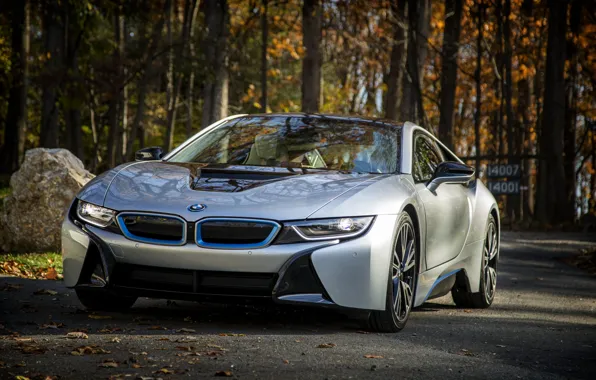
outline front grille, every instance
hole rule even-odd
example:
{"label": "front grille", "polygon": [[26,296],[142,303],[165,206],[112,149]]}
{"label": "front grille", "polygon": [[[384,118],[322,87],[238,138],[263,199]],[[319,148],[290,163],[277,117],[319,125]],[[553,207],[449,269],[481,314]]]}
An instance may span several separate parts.
{"label": "front grille", "polygon": [[222,272],[218,271],[200,271],[181,269],[175,269],[125,264],[121,264],[116,267],[112,280],[114,285],[128,288],[207,295],[224,295],[243,296],[270,297],[277,278],[277,273]]}
{"label": "front grille", "polygon": [[196,238],[197,244],[204,247],[237,249],[258,248],[268,245],[273,239],[281,227],[276,222],[261,220],[209,218],[198,222],[196,230]]}
{"label": "front grille", "polygon": [[122,213],[118,215],[118,223],[123,234],[131,240],[139,241],[156,244],[173,245],[180,245],[185,243],[186,239],[186,223],[181,218],[172,216],[137,213]]}

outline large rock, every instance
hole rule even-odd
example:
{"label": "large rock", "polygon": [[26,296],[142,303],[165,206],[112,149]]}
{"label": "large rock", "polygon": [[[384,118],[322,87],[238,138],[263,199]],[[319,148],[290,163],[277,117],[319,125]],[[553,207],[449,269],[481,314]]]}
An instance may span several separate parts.
{"label": "large rock", "polygon": [[0,212],[0,245],[2,250],[16,252],[37,252],[60,251],[60,230],[65,212],[82,186],[95,176],[85,169],[81,160],[67,150],[63,149],[53,149],[37,148],[26,152],[25,159],[18,171],[13,174],[10,180],[10,193],[4,200],[4,204]]}

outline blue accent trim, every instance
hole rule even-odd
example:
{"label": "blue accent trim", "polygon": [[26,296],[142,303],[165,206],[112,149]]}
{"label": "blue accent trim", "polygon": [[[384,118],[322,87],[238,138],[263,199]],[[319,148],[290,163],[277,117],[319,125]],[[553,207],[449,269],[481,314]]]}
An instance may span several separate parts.
{"label": "blue accent trim", "polygon": [[[117,223],[121,230],[124,236],[130,240],[140,242],[151,244],[165,245],[172,246],[178,246],[186,244],[186,232],[187,228],[186,221],[182,218],[170,215],[156,214],[152,213],[136,212],[124,212],[119,214],[116,219]],[[177,241],[156,239],[143,237],[132,234],[128,229],[125,224],[122,217],[128,215],[134,215],[153,216],[157,217],[177,220],[181,222],[183,230],[182,235],[182,239]]]}
{"label": "blue accent trim", "polygon": [[[255,219],[229,218],[205,218],[196,223],[195,231],[196,245],[207,248],[226,249],[255,249],[264,247],[271,243],[281,228],[280,224],[276,222],[267,220]],[[274,226],[272,230],[265,240],[258,243],[250,244],[233,244],[209,243],[202,240],[201,233],[201,224],[211,221],[243,222],[266,224]]]}
{"label": "blue accent trim", "polygon": [[453,275],[462,270],[461,268],[460,268],[443,275],[442,275],[436,280],[432,286],[424,299],[423,303],[426,302],[434,289],[440,282],[449,277]]}

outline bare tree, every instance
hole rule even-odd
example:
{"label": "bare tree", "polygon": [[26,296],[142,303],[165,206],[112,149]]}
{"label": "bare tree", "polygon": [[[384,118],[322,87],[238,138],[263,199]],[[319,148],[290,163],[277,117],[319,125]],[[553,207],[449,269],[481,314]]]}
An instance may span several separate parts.
{"label": "bare tree", "polygon": [[79,72],[78,51],[82,32],[77,19],[77,9],[76,4],[67,1],[66,6],[65,39],[66,53],[67,80],[65,84],[65,90],[67,97],[67,101],[64,105],[63,111],[66,127],[66,134],[67,146],[70,151],[82,160],[84,159],[84,154],[81,125],[81,107],[82,101],[81,80]]}
{"label": "bare tree", "polygon": [[449,148],[453,148],[453,117],[455,98],[455,94],[457,83],[457,73],[458,69],[457,62],[463,3],[463,0],[445,0],[445,27],[442,54],[442,67],[440,101],[440,110],[439,137]]}
{"label": "bare tree", "polygon": [[482,45],[483,40],[484,20],[485,6],[482,1],[478,1],[477,6],[477,30],[476,51],[477,49],[475,75],[474,73],[476,88],[476,105],[474,117],[475,154],[476,156],[475,164],[476,172],[480,173],[480,161],[478,157],[481,155],[480,138],[481,113],[482,97],[481,73],[482,63],[482,56],[483,52]]}
{"label": "bare tree", "polygon": [[322,29],[322,9],[321,0],[304,0],[302,9],[303,43],[305,50],[305,55],[302,64],[302,110],[305,112],[318,112],[321,93],[321,75],[322,55],[321,51]]}
{"label": "bare tree", "polygon": [[127,160],[131,160],[133,156],[133,146],[138,136],[142,138],[143,132],[143,123],[145,116],[146,101],[149,83],[153,75],[153,62],[164,26],[165,20],[164,14],[166,14],[171,5],[171,0],[165,0],[164,11],[161,13],[158,20],[155,24],[148,40],[145,37],[145,41],[148,46],[144,59],[143,68],[137,84],[137,106],[134,119],[130,129],[130,134],[126,151],[127,153]]}
{"label": "bare tree", "polygon": [[12,173],[18,169],[20,161],[20,152],[22,155],[22,143],[26,127],[28,72],[28,67],[27,58],[29,51],[29,9],[28,0],[21,1],[12,1],[12,8],[11,23],[12,28],[11,47],[12,51],[11,64],[11,79],[9,90],[8,108],[6,118],[6,122],[4,130],[4,144],[0,150],[0,163],[1,171],[7,173]]}
{"label": "bare tree", "polygon": [[389,119],[398,119],[398,115],[400,95],[401,86],[403,74],[403,69],[405,62],[406,41],[405,18],[405,12],[407,0],[392,0],[391,3],[393,29],[394,27],[393,44],[391,53],[390,68],[387,81],[388,90],[386,100],[386,108],[385,117]]}
{"label": "bare tree", "polygon": [[187,138],[192,135],[193,125],[194,84],[195,78],[195,72],[197,67],[196,62],[196,57],[194,35],[194,23],[199,9],[199,5],[196,1],[192,8],[194,8],[191,12],[188,33],[188,56],[190,63],[190,69],[187,76],[186,95],[185,93],[186,101],[186,109],[187,113],[186,126],[186,134]]}
{"label": "bare tree", "polygon": [[[166,140],[166,151],[171,151],[173,147],[173,141],[174,137],[177,108],[177,100],[181,90],[184,71],[182,68],[186,63],[186,50],[185,48],[188,44],[192,27],[192,19],[194,15],[194,10],[197,0],[185,0],[183,20],[181,43],[175,48],[170,42],[170,54],[176,53],[176,70],[174,70],[174,61],[169,59],[168,67],[168,86],[173,84],[168,101]],[[167,31],[171,34],[171,26]]]}
{"label": "bare tree", "polygon": [[261,27],[261,106],[265,113],[267,111],[267,76],[268,64],[267,59],[268,37],[268,0],[262,0]]}
{"label": "bare tree", "polygon": [[544,101],[540,140],[540,153],[538,186],[537,191],[536,217],[543,223],[552,224],[564,222],[569,213],[566,211],[567,203],[560,201],[566,199],[566,179],[564,167],[563,151],[565,116],[565,80],[564,75],[566,51],[567,11],[568,6],[567,1],[549,0],[548,33],[544,90]]}
{"label": "bare tree", "polygon": [[207,77],[204,84],[203,99],[202,127],[205,127],[214,122],[226,116],[228,111],[228,87],[229,83],[228,62],[229,11],[227,0],[205,0],[205,20],[208,32],[204,42],[204,49],[206,61],[206,66],[208,69]]}
{"label": "bare tree", "polygon": [[47,60],[43,76],[44,84],[42,94],[42,107],[41,126],[40,145],[44,147],[54,148],[59,146],[59,109],[57,104],[58,100],[59,84],[59,73],[63,68],[63,31],[64,15],[61,3],[50,1],[45,1],[43,7],[44,15],[43,19],[44,29],[44,42]]}
{"label": "bare tree", "polygon": [[110,168],[115,166],[120,162],[122,154],[122,139],[121,141],[122,132],[120,120],[121,116],[123,101],[122,91],[124,84],[123,58],[124,48],[124,17],[118,8],[113,18],[114,33],[116,44],[113,53],[113,66],[115,69],[115,79],[112,83],[110,98],[108,108],[108,135],[107,158],[107,164]]}
{"label": "bare tree", "polygon": [[408,0],[408,33],[406,67],[406,71],[403,77],[401,109],[400,112],[402,119],[417,122],[424,125],[424,121],[425,117],[422,102],[421,79],[421,69],[426,59],[427,53],[427,41],[430,24],[430,0]]}

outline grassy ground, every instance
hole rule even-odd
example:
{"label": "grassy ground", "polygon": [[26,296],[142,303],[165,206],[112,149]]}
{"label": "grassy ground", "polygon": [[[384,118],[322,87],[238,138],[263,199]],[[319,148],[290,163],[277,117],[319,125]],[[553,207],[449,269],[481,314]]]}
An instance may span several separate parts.
{"label": "grassy ground", "polygon": [[60,253],[23,253],[21,254],[0,254],[0,273],[26,278],[46,279],[55,280],[62,278],[62,261]]}

